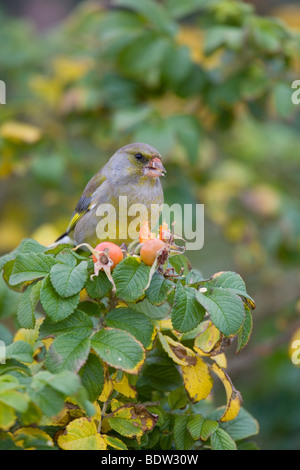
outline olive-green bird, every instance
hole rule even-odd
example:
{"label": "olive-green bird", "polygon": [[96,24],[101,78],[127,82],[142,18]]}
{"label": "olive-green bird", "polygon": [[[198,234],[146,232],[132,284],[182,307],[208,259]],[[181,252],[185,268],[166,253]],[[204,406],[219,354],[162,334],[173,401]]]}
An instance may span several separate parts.
{"label": "olive-green bird", "polygon": [[55,244],[68,243],[82,244],[87,243],[94,247],[103,240],[99,232],[99,224],[104,214],[99,216],[99,212],[103,211],[108,203],[115,209],[116,219],[116,237],[108,239],[120,245],[124,242],[128,245],[133,240],[127,233],[127,227],[136,216],[129,216],[125,228],[124,223],[125,219],[121,209],[121,218],[119,213],[121,196],[127,196],[127,203],[128,209],[134,204],[143,204],[149,212],[152,204],[163,204],[164,200],[162,187],[159,178],[165,175],[166,171],[161,161],[161,154],[153,147],[144,143],[132,143],[119,149],[88,183],[81,197],[78,202],[66,232],[56,240]]}

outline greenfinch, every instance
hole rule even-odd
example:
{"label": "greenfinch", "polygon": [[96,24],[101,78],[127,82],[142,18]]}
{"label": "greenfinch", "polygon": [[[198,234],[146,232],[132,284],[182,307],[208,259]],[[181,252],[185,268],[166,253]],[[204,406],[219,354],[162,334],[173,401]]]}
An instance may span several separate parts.
{"label": "greenfinch", "polygon": [[[73,243],[77,245],[86,243],[94,247],[105,238],[118,244],[124,243],[128,245],[133,239],[127,231],[129,225],[133,218],[129,208],[134,205],[142,203],[150,215],[152,205],[161,206],[164,201],[163,190],[160,181],[160,177],[165,175],[166,171],[162,163],[160,153],[153,147],[144,143],[132,143],[119,149],[109,160],[92,178],[86,186],[78,202],[66,232],[56,240],[55,244],[66,243]],[[99,229],[100,220],[107,223],[111,222],[112,233],[104,237]],[[110,216],[115,218],[115,222],[107,215],[104,221],[104,213],[108,205],[114,209]],[[130,217],[124,214],[125,208],[120,206],[120,201],[126,201]],[[156,215],[151,217],[151,225],[160,216],[156,210]]]}

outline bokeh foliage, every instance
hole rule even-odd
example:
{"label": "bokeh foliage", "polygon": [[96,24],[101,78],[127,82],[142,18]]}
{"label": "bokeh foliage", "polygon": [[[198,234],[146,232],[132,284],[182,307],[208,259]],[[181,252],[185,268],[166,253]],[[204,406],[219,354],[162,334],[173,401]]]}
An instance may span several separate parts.
{"label": "bokeh foliage", "polygon": [[[7,85],[7,105],[1,106],[0,123],[0,203],[1,207],[0,244],[3,253],[15,247],[24,236],[32,236],[42,243],[50,243],[65,229],[71,213],[86,182],[118,147],[131,141],[145,141],[157,147],[163,155],[168,174],[164,183],[166,202],[199,202],[205,204],[205,246],[198,254],[193,253],[193,263],[206,275],[222,270],[234,270],[242,274],[250,293],[258,301],[254,333],[245,358],[233,359],[232,372],[238,374],[244,399],[261,424],[262,447],[299,447],[299,420],[297,414],[299,371],[291,362],[288,355],[289,340],[299,324],[299,260],[300,256],[299,167],[299,108],[291,103],[293,80],[299,78],[299,36],[277,18],[259,17],[247,3],[227,0],[164,0],[115,0],[112,7],[102,8],[99,3],[85,2],[66,20],[44,36],[38,35],[28,23],[0,16],[0,43],[7,45],[1,50],[0,77]],[[16,296],[0,285],[1,314],[13,332],[9,319],[15,311]],[[1,334],[11,336],[6,328]]]}

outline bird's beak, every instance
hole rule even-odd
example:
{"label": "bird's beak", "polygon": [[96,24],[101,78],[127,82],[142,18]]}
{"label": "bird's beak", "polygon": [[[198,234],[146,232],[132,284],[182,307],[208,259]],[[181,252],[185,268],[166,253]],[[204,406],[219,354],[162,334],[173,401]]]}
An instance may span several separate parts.
{"label": "bird's beak", "polygon": [[144,176],[153,177],[158,177],[165,176],[166,171],[159,157],[153,157],[150,161],[148,165],[144,168],[143,172]]}

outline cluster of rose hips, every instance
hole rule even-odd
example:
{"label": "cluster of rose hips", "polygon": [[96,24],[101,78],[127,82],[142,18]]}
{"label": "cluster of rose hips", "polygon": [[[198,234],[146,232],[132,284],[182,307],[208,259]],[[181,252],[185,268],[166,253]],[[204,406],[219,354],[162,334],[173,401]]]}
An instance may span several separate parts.
{"label": "cluster of rose hips", "polygon": [[[150,231],[148,222],[146,220],[142,225],[139,234],[138,245],[133,244],[134,248],[133,255],[139,255],[144,264],[151,266],[160,266],[165,263],[174,244],[174,234],[169,231],[167,224],[163,223],[160,227],[158,237]],[[124,252],[121,247],[112,242],[106,241],[100,243],[94,248],[85,243],[78,245],[74,250],[82,246],[86,247],[91,251],[94,264],[94,273],[91,278],[98,275],[99,271],[103,270],[114,285],[111,272],[124,258]],[[129,247],[128,251],[131,253]]]}

